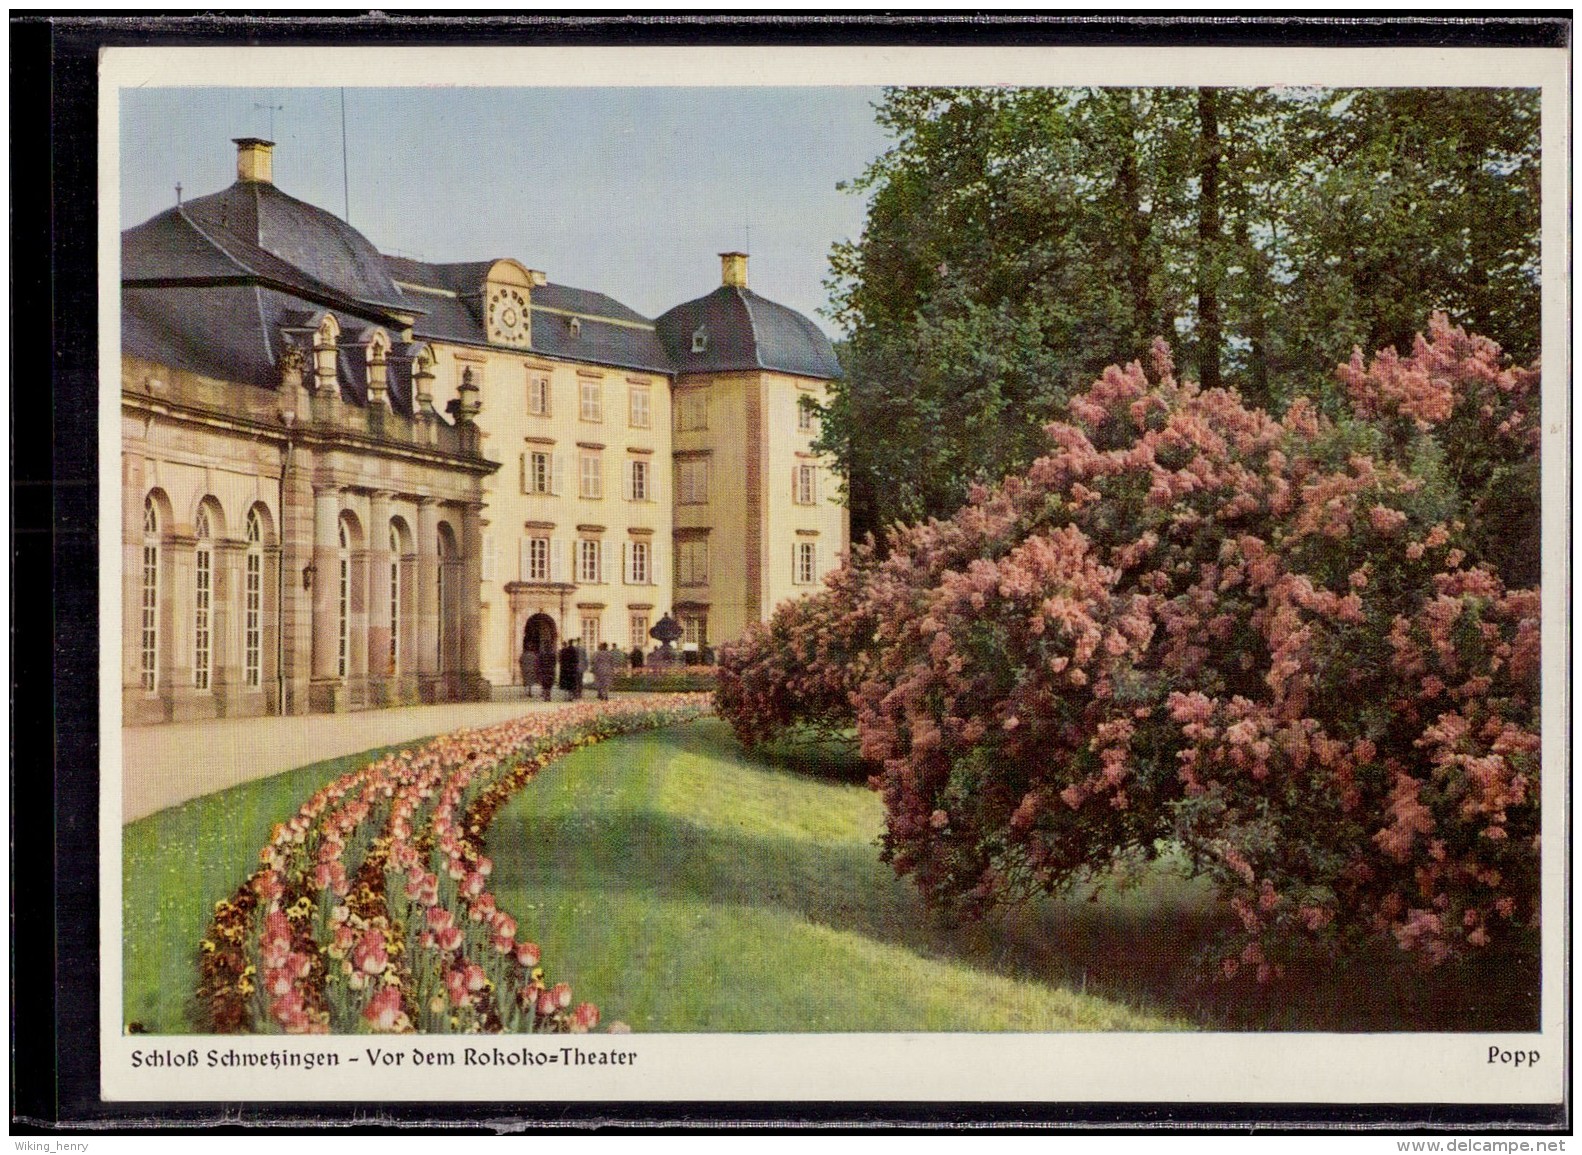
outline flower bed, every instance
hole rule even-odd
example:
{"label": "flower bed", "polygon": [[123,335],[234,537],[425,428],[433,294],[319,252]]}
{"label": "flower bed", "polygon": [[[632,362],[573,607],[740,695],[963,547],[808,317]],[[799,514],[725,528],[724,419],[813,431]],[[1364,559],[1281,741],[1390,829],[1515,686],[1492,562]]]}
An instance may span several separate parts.
{"label": "flower bed", "polygon": [[230,899],[218,903],[209,935],[201,944],[199,1003],[208,1027],[217,1032],[291,1033],[588,1031],[600,1021],[596,1006],[573,1003],[569,984],[547,982],[536,944],[519,938],[515,918],[498,907],[487,883],[493,865],[483,850],[482,837],[499,806],[555,758],[617,734],[693,720],[707,709],[707,698],[589,703],[436,738],[425,746],[379,759],[314,793],[259,852],[260,866]]}

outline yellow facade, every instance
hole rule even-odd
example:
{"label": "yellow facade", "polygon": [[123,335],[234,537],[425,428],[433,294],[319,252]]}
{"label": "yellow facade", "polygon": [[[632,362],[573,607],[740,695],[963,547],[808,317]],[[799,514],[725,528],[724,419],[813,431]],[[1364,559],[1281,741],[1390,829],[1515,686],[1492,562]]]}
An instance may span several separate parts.
{"label": "yellow facade", "polygon": [[[738,638],[750,624],[766,619],[778,603],[816,591],[848,545],[849,513],[835,499],[835,482],[826,464],[812,454],[818,418],[802,414],[801,398],[826,401],[825,381],[760,371],[680,376],[676,384],[676,610],[683,623],[704,619],[707,639],[714,643]],[[704,462],[708,486],[704,501],[685,484],[684,472]],[[689,548],[701,555],[703,576],[687,556]]]}
{"label": "yellow facade", "polygon": [[270,141],[238,138],[236,185],[182,204],[123,234],[124,360],[149,380],[126,381],[127,563],[126,616],[140,625],[125,654],[127,700],[154,720],[214,714],[327,710],[486,696],[492,686],[520,685],[523,648],[551,651],[568,640],[650,650],[649,630],[669,613],[683,625],[683,649],[698,650],[735,639],[784,600],[816,591],[847,545],[848,521],[829,471],[811,453],[818,429],[800,402],[821,401],[839,366],[828,340],[808,319],[747,290],[747,254],[721,253],[721,286],[650,321],[601,293],[560,284],[512,259],[436,264],[381,253],[345,221],[274,188]]}
{"label": "yellow facade", "polygon": [[[464,373],[471,372],[484,406],[478,418],[484,456],[502,463],[500,472],[485,482],[480,626],[482,675],[496,686],[520,683],[518,660],[527,623],[542,613],[554,622],[556,644],[572,638],[633,648],[633,616],[645,619],[643,648],[651,646],[645,633],[672,604],[669,576],[671,409],[669,377],[592,364],[551,360],[531,352],[436,343],[436,398],[442,402],[455,397]],[[596,622],[597,638],[588,638],[588,622]]]}

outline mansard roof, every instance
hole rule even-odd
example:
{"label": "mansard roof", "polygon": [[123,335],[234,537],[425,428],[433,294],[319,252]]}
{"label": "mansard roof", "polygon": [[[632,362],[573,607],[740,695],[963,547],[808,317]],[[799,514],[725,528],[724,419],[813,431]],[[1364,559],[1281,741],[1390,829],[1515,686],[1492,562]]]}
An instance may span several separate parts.
{"label": "mansard roof", "polygon": [[[674,370],[651,320],[603,293],[552,283],[535,284],[528,293],[531,312],[531,351],[552,357],[668,374]],[[483,318],[483,285],[496,262],[431,263],[387,254],[384,258],[392,279],[404,287],[406,299],[426,312],[413,329],[423,339],[489,345]]]}
{"label": "mansard roof", "polygon": [[375,246],[355,228],[327,211],[291,196],[267,181],[240,180],[221,192],[192,200],[177,210],[221,244],[232,238],[267,253],[344,296],[363,301],[399,306],[403,299]]}
{"label": "mansard roof", "polygon": [[711,293],[671,309],[656,321],[661,341],[678,373],[720,372],[761,369],[826,380],[841,377],[840,366],[828,337],[806,316],[752,292],[744,286],[723,285]]}

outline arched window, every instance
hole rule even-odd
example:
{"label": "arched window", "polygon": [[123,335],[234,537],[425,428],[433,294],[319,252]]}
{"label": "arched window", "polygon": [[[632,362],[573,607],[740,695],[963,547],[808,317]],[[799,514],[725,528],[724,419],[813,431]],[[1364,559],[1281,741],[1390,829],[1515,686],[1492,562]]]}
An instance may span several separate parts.
{"label": "arched window", "polygon": [[210,690],[212,666],[212,613],[213,571],[210,518],[206,508],[200,507],[195,520],[196,554],[194,596],[194,648],[193,675],[195,689]]}
{"label": "arched window", "polygon": [[350,542],[347,524],[343,519],[339,525],[338,594],[338,644],[337,669],[338,677],[347,677],[349,660],[350,594]]}
{"label": "arched window", "polygon": [[401,538],[397,527],[393,522],[389,528],[390,560],[389,585],[390,615],[389,671],[392,677],[400,672],[401,590],[400,574],[401,564]]}
{"label": "arched window", "polygon": [[160,523],[158,510],[152,494],[145,496],[143,511],[143,534],[140,600],[140,684],[143,691],[151,693],[157,689],[158,653]]}
{"label": "arched window", "polygon": [[262,649],[262,529],[258,511],[254,509],[249,511],[246,522],[246,548],[244,576],[244,683],[249,688],[257,688],[261,683]]}

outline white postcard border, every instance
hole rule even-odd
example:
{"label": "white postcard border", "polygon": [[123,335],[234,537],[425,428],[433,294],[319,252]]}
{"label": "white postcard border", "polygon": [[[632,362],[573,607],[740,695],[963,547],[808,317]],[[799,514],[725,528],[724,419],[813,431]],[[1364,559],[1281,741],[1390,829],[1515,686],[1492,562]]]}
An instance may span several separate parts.
{"label": "white postcard border", "polygon": [[[102,1095],[108,1101],[434,1101],[817,1100],[1552,1104],[1563,1099],[1566,1075],[1568,811],[1569,399],[1569,53],[1551,49],[870,48],[107,48],[100,67],[100,506]],[[541,86],[591,86],[613,72],[631,86],[978,84],[1127,85],[1427,85],[1540,87],[1542,91],[1544,383],[1543,734],[1544,936],[1541,1031],[1530,1034],[958,1034],[525,1036],[520,1038],[127,1036],[121,1030],[121,548],[119,360],[119,90],[138,86],[383,87],[399,76],[415,85],[520,86],[525,75]],[[522,1061],[466,1065],[466,1049],[520,1053]],[[1538,1053],[1533,1067],[1489,1061],[1490,1048]],[[368,1048],[405,1055],[399,1065],[369,1064]],[[412,1053],[450,1056],[454,1065],[420,1064]],[[563,1047],[595,1061],[546,1061]],[[336,1065],[294,1066],[320,1053],[336,1055]],[[600,1053],[633,1055],[628,1063],[596,1061]],[[182,1062],[148,1065],[155,1053]]]}

